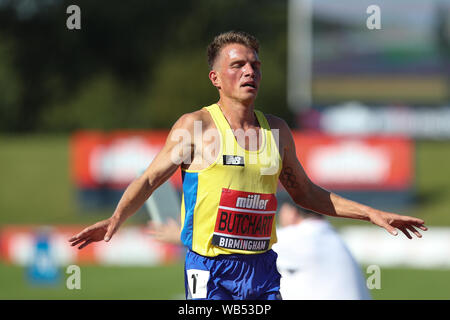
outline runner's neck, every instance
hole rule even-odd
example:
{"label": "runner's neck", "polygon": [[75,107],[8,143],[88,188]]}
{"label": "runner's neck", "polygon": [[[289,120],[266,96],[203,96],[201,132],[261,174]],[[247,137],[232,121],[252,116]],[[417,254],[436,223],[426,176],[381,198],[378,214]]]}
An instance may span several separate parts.
{"label": "runner's neck", "polygon": [[225,118],[229,124],[232,129],[242,129],[246,130],[250,128],[258,127],[259,124],[255,115],[254,110],[254,105],[247,106],[240,104],[225,104],[220,101],[217,104],[221,110]]}

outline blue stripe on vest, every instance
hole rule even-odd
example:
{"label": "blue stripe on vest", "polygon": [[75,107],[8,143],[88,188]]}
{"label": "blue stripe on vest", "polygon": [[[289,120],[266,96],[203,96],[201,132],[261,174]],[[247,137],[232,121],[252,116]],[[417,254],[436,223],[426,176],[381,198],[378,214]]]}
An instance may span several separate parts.
{"label": "blue stripe on vest", "polygon": [[194,217],[194,210],[196,203],[197,198],[198,182],[198,173],[193,173],[182,171],[182,179],[184,198],[185,214],[184,225],[181,234],[181,239],[182,243],[190,249],[192,249],[193,221]]}

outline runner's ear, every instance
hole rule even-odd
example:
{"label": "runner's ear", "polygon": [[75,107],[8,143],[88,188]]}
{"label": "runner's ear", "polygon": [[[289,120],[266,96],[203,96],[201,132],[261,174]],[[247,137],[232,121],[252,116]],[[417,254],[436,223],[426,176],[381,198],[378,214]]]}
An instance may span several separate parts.
{"label": "runner's ear", "polygon": [[213,70],[212,69],[209,73],[209,78],[214,86],[218,89],[220,89],[220,78],[218,76],[217,71]]}

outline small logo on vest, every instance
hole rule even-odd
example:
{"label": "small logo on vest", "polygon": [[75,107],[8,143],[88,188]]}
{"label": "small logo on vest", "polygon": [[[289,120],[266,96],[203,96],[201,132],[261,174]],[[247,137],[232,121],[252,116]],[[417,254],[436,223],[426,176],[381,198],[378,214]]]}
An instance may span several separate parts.
{"label": "small logo on vest", "polygon": [[223,164],[226,165],[244,166],[244,157],[240,156],[230,155],[223,155]]}

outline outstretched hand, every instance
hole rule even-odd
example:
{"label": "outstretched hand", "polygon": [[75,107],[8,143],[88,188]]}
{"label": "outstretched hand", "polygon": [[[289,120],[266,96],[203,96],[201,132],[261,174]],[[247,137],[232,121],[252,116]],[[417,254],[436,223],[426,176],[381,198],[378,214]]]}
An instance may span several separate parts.
{"label": "outstretched hand", "polygon": [[81,244],[77,249],[81,249],[93,242],[97,242],[103,240],[108,242],[120,226],[118,219],[110,218],[105,220],[98,222],[93,225],[86,228],[76,235],[70,238],[68,241],[71,242],[71,246],[75,246],[81,243]]}
{"label": "outstretched hand", "polygon": [[396,214],[377,210],[377,211],[369,215],[370,222],[383,228],[393,235],[396,236],[398,233],[396,229],[398,229],[404,233],[407,238],[412,239],[410,232],[419,238],[422,237],[421,233],[415,228],[418,228],[424,231],[428,230],[428,228],[424,226],[424,220],[418,218],[407,216],[400,215]]}

